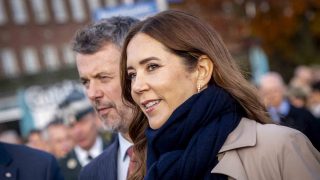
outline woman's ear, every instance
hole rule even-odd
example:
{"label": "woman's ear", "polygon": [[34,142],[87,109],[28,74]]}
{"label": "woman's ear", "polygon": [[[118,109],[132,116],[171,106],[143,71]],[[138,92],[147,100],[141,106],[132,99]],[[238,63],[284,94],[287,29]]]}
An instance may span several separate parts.
{"label": "woman's ear", "polygon": [[199,57],[197,68],[198,74],[197,85],[198,91],[202,89],[207,86],[209,82],[212,77],[213,69],[213,62],[207,55],[203,55]]}

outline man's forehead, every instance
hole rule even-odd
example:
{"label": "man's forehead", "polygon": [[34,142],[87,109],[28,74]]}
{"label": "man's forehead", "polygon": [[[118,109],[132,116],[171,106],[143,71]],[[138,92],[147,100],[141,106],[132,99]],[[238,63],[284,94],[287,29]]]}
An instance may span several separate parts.
{"label": "man's forehead", "polygon": [[97,52],[100,51],[112,51],[116,52],[120,54],[121,52],[121,48],[115,44],[110,42],[106,42],[106,44],[105,42]]}
{"label": "man's forehead", "polygon": [[102,49],[98,52],[94,54],[87,55],[83,54],[78,54],[76,62],[78,70],[80,75],[83,74],[91,73],[95,72],[95,74],[100,73],[103,71],[109,72],[110,71],[115,71],[115,66],[119,66],[120,62],[120,57],[121,55],[119,50],[117,49],[109,48],[105,48],[103,49]]}

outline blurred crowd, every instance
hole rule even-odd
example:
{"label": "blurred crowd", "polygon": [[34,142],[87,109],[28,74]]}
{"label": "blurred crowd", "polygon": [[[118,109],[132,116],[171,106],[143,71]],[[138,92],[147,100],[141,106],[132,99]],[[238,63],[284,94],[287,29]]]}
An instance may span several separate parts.
{"label": "blurred crowd", "polygon": [[276,72],[269,72],[262,76],[258,87],[262,100],[267,108],[269,115],[274,123],[293,128],[299,130],[307,136],[318,151],[320,150],[320,135],[319,131],[320,127],[320,73],[319,68],[315,67],[313,68],[305,66],[300,66],[296,68],[294,75],[290,80],[288,84],[285,83],[281,75]]}
{"label": "blurred crowd", "polygon": [[89,163],[94,158],[98,156],[113,140],[114,136],[111,132],[104,130],[102,124],[93,108],[83,92],[75,90],[59,105],[59,114],[42,129],[32,129],[24,140],[14,131],[10,130],[0,133],[0,141],[16,144],[24,144],[30,147],[50,153],[56,157],[62,172],[65,179],[77,179],[79,173],[82,167]]}
{"label": "blurred crowd", "polygon": [[320,67],[311,68],[306,66],[298,66],[300,67],[296,68],[295,75],[291,80],[289,86],[288,93],[288,97],[292,104],[298,107],[304,107],[308,109],[309,109],[314,116],[319,119],[320,117]]}
{"label": "blurred crowd", "polygon": [[[14,131],[10,130],[0,133],[0,141],[16,144],[24,144],[30,147],[48,152],[54,155],[57,159],[64,175],[66,179],[76,179],[82,167],[89,163],[91,159],[97,157],[103,150],[109,144],[113,141],[114,135],[110,132],[104,129],[103,126],[96,113],[83,93],[75,91],[70,94],[60,106],[61,111],[64,111],[63,116],[58,116],[54,119],[42,129],[32,129],[24,140]],[[298,66],[293,76],[288,83],[285,83],[281,75],[275,72],[270,72],[262,76],[260,83],[257,86],[261,97],[266,106],[270,116],[275,123],[294,128],[299,130],[307,136],[319,151],[320,145],[319,140],[320,108],[320,67]]]}

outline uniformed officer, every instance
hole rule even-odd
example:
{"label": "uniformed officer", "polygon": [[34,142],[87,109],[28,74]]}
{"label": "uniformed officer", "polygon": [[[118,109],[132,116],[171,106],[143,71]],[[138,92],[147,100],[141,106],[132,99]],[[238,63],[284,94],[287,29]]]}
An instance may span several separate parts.
{"label": "uniformed officer", "polygon": [[70,152],[64,157],[59,160],[59,164],[62,170],[64,177],[69,180],[77,180],[81,169],[94,158],[101,154],[106,147],[110,144],[112,140],[110,139],[106,141],[105,139],[100,136],[99,132],[100,126],[100,122],[92,106],[87,98],[84,93],[79,90],[75,90],[70,93],[70,95],[60,104],[60,108],[64,115],[64,119],[66,124],[70,126],[70,131],[75,145],[74,149]]}

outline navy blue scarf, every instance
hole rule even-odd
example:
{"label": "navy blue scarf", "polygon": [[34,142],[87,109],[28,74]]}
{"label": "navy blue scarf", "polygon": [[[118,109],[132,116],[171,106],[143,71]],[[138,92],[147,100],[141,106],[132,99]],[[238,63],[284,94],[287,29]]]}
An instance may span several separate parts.
{"label": "navy blue scarf", "polygon": [[214,85],[211,85],[200,93],[196,94],[191,97],[175,110],[166,123],[160,128],[156,130],[149,128],[146,131],[146,135],[148,144],[147,149],[147,173],[145,179],[148,180],[162,179],[166,180],[173,179],[186,179],[190,180],[197,179],[227,179],[226,175],[218,174],[212,174],[211,171],[218,162],[217,155],[228,136],[238,125],[243,114],[241,106],[223,89]]}

